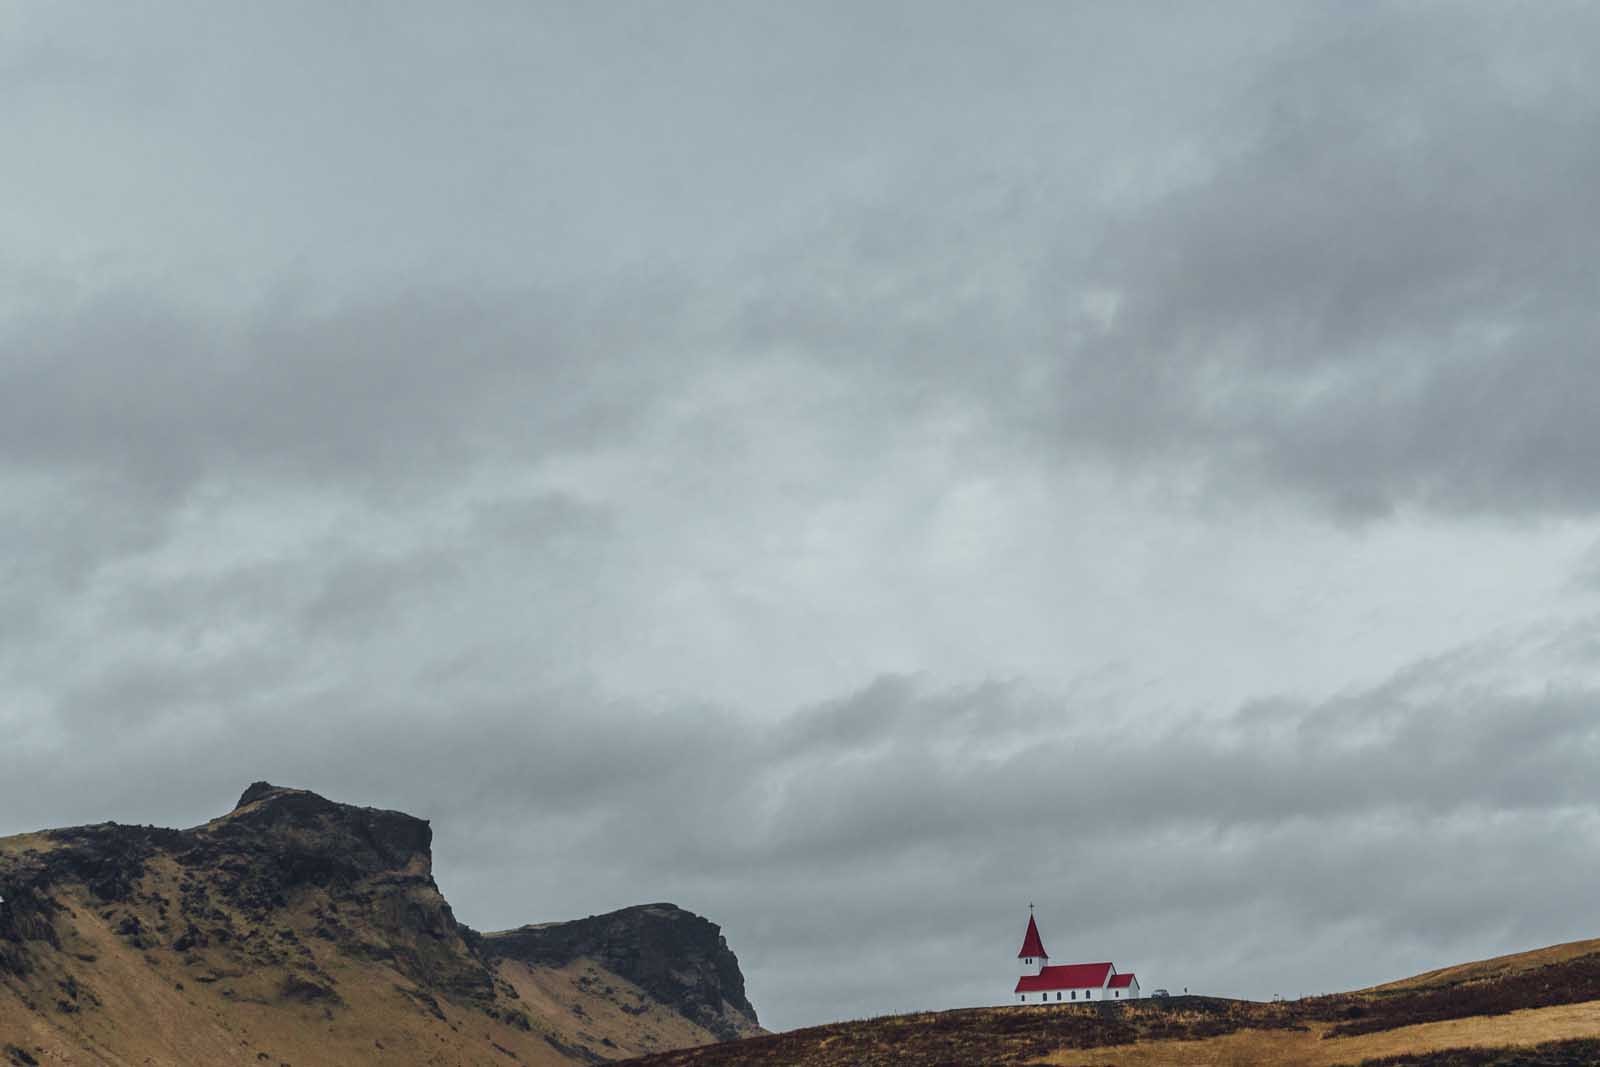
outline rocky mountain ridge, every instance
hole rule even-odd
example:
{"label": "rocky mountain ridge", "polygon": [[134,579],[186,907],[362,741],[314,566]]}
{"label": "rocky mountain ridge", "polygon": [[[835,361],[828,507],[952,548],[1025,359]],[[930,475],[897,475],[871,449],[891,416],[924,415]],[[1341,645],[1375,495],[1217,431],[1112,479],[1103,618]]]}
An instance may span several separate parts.
{"label": "rocky mountain ridge", "polygon": [[0,1048],[84,1063],[238,1062],[245,1063],[476,1062],[481,1048],[527,1063],[593,1062],[760,1032],[735,957],[715,924],[667,904],[482,936],[458,921],[433,880],[429,823],[404,813],[335,803],[311,792],[255,783],[228,815],[186,831],[103,823],[0,840]]}
{"label": "rocky mountain ridge", "polygon": [[657,903],[567,922],[532,925],[484,936],[482,945],[489,954],[539,966],[564,967],[579,959],[588,959],[629,980],[652,996],[726,1040],[740,1037],[757,1014],[747,998],[737,960],[715,923],[666,903]]}

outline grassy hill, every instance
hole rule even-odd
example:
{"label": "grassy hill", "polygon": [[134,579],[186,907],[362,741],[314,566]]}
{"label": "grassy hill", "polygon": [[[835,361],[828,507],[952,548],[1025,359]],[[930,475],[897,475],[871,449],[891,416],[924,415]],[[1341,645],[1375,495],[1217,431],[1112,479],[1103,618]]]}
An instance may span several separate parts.
{"label": "grassy hill", "polygon": [[1600,1064],[1600,941],[1593,940],[1449,968],[1367,990],[1290,1002],[1260,1003],[1191,996],[1100,1005],[1023,1005],[898,1016],[835,1024],[715,1046],[652,1055],[636,1061],[639,1067],[998,1067],[1045,1063],[1065,1067],[1334,1067],[1571,1067]]}
{"label": "grassy hill", "polygon": [[1454,986],[1473,981],[1524,974],[1551,964],[1563,963],[1584,957],[1600,956],[1600,938],[1566,943],[1532,951],[1450,966],[1361,991],[1383,995],[1420,989]]}
{"label": "grassy hill", "polygon": [[759,1032],[736,962],[715,925],[669,905],[648,905],[589,919],[482,936],[458,922],[432,879],[430,827],[409,815],[337,804],[309,792],[256,785],[226,816],[184,831],[107,824],[0,838],[0,1065],[198,1065],[521,1064],[566,1067]]}

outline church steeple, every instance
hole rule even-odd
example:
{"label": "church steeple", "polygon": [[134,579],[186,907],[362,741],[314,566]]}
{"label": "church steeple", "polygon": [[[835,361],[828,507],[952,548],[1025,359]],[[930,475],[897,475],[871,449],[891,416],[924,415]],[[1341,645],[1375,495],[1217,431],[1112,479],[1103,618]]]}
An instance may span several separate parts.
{"label": "church steeple", "polygon": [[1029,904],[1030,914],[1024,940],[1018,955],[1023,974],[1039,974],[1047,964],[1048,954],[1043,945],[1033,914],[1033,905]]}

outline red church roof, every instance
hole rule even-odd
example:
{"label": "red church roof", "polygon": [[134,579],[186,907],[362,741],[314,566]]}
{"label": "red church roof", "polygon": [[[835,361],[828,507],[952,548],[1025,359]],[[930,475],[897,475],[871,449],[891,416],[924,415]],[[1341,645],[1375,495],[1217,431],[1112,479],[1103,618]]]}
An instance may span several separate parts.
{"label": "red church roof", "polygon": [[1033,916],[1031,913],[1023,943],[1017,958],[1048,958],[1048,954],[1043,945]]}
{"label": "red church roof", "polygon": [[1108,984],[1107,988],[1130,988],[1135,979],[1135,974],[1131,973],[1119,974],[1113,975]]}
{"label": "red church roof", "polygon": [[1046,966],[1039,975],[1026,975],[1019,978],[1014,992],[1019,993],[1104,987],[1108,976],[1114,971],[1111,962],[1099,963]]}

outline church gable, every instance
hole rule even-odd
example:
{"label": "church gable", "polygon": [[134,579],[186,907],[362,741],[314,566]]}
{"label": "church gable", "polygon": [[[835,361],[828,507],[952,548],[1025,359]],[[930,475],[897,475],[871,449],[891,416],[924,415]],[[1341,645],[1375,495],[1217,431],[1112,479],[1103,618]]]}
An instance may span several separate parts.
{"label": "church gable", "polygon": [[1030,915],[1022,946],[1017,955],[1023,969],[1013,992],[1021,1003],[1056,1003],[1132,999],[1139,998],[1139,985],[1133,973],[1120,974],[1111,962],[1051,965],[1030,906]]}

